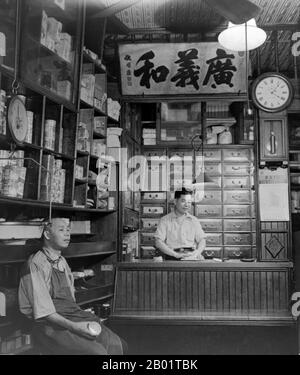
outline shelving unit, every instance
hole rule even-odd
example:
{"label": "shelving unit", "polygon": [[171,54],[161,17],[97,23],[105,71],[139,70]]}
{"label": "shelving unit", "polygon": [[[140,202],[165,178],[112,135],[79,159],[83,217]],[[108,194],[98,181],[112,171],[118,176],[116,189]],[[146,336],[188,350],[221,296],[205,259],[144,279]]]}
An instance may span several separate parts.
{"label": "shelving unit", "polygon": [[[96,271],[92,281],[95,287],[90,290],[82,290],[78,293],[80,305],[84,306],[103,301],[109,302],[113,299],[115,266],[118,250],[118,193],[109,191],[109,196],[115,199],[114,204],[100,206],[96,196],[94,208],[90,206],[88,188],[92,188],[98,194],[95,177],[89,178],[89,169],[98,175],[98,155],[91,148],[94,142],[102,142],[105,156],[107,112],[105,99],[103,107],[96,101],[89,104],[80,99],[80,88],[85,64],[92,64],[95,74],[103,79],[97,87],[106,98],[106,69],[102,62],[96,61],[83,51],[84,44],[89,42],[85,33],[89,21],[84,2],[77,0],[65,3],[66,10],[48,0],[39,1],[27,0],[21,2],[20,32],[18,36],[20,43],[17,53],[19,57],[20,87],[18,94],[25,98],[25,106],[32,119],[32,138],[21,146],[16,147],[16,156],[34,159],[35,163],[29,160],[25,160],[26,175],[22,194],[9,197],[0,185],[0,203],[1,217],[14,221],[20,213],[20,208],[25,219],[49,216],[50,193],[61,191],[52,197],[52,211],[64,213],[74,221],[88,223],[90,227],[89,233],[72,233],[70,245],[64,254],[73,272],[88,267]],[[16,289],[18,285],[18,275],[22,264],[41,244],[37,243],[22,245],[0,245],[0,286]],[[5,58],[0,68],[2,93],[2,105],[6,106],[5,96],[10,93],[13,77],[11,70],[7,66],[13,67],[13,54]],[[79,125],[82,121],[82,111],[89,112],[91,116],[88,124],[89,134],[89,147],[78,149],[78,141],[80,137]],[[52,19],[53,27],[57,27],[57,38],[66,39],[60,50],[51,47],[51,37],[43,34],[46,17]],[[11,145],[3,129],[7,125],[0,123],[0,158],[9,154]],[[53,175],[51,186],[48,176],[43,167],[52,170],[54,163],[59,171],[58,176],[64,176],[64,181],[56,179],[56,171]],[[0,325],[0,338],[4,339],[6,326],[15,327],[13,317],[8,316],[8,321]],[[118,166],[114,166],[115,170],[111,177],[112,183],[118,190]],[[6,272],[1,272],[8,267],[11,277],[5,281]],[[15,25],[9,22],[12,39]],[[11,10],[16,7],[16,1],[10,3]],[[94,119],[98,119],[97,126],[93,127]],[[20,350],[30,350],[29,345]],[[6,163],[0,159],[0,167]],[[19,354],[19,350],[8,353]],[[67,43],[71,37],[72,44]]]}

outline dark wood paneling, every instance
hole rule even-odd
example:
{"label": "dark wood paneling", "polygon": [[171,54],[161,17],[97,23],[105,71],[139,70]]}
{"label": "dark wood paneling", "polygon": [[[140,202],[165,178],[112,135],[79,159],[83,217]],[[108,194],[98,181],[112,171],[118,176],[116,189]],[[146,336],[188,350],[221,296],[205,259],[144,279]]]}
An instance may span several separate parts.
{"label": "dark wood paneling", "polygon": [[231,268],[213,269],[177,268],[173,269],[161,268],[148,270],[135,268],[132,270],[121,268],[118,271],[114,314],[118,315],[124,312],[126,316],[130,315],[130,311],[144,315],[153,313],[170,311],[170,316],[175,313],[201,315],[214,312],[218,314],[226,313],[232,314],[233,318],[237,314],[249,316],[253,314],[267,314],[284,313],[289,314],[289,297],[288,284],[289,272],[288,267],[283,269],[277,268],[252,268],[245,270]]}

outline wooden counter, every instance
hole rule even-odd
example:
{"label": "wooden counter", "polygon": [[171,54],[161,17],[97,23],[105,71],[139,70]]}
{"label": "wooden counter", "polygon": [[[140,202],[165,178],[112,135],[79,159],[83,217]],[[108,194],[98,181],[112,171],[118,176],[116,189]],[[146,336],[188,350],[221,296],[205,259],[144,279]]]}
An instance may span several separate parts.
{"label": "wooden counter", "polygon": [[289,290],[291,269],[293,265],[289,262],[257,262],[245,263],[240,261],[230,262],[200,261],[167,261],[163,262],[143,261],[137,261],[130,263],[119,263],[117,267],[115,299],[112,316],[114,320],[125,320],[129,322],[146,321],[156,324],[172,323],[177,324],[253,324],[257,325],[282,324],[292,324],[293,320],[290,311],[290,294]]}

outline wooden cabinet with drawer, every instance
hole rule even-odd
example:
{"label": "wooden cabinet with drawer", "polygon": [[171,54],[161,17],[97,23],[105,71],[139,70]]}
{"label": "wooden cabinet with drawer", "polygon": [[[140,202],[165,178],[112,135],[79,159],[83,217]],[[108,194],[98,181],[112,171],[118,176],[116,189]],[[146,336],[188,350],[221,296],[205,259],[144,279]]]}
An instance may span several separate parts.
{"label": "wooden cabinet with drawer", "polygon": [[223,168],[223,174],[226,175],[248,175],[251,167],[251,164],[239,163],[224,163]]}
{"label": "wooden cabinet with drawer", "polygon": [[221,175],[222,171],[222,167],[221,163],[205,163],[204,166],[204,172],[209,175]]}
{"label": "wooden cabinet with drawer", "polygon": [[223,161],[226,162],[232,161],[235,162],[247,162],[251,161],[252,157],[252,154],[250,149],[223,149]]}
{"label": "wooden cabinet with drawer", "polygon": [[[204,150],[203,152],[204,162],[216,162],[221,161],[221,150]],[[202,160],[202,155],[199,153],[197,153],[196,156],[196,162],[198,156],[199,160]]]}
{"label": "wooden cabinet with drawer", "polygon": [[221,246],[222,244],[222,233],[207,233],[206,236],[206,245],[207,247],[214,246]]}
{"label": "wooden cabinet with drawer", "polygon": [[251,232],[251,220],[249,219],[241,219],[237,220],[229,219],[224,219],[224,231],[227,232],[233,232],[240,231],[247,232]]}
{"label": "wooden cabinet with drawer", "polygon": [[221,217],[222,215],[222,206],[220,205],[196,205],[195,208],[195,216],[199,217],[207,217],[205,218],[212,217]]}
{"label": "wooden cabinet with drawer", "polygon": [[141,232],[140,235],[141,244],[144,245],[150,245],[154,246],[155,245],[155,241],[154,232]]}
{"label": "wooden cabinet with drawer", "polygon": [[225,247],[224,250],[224,258],[233,259],[252,258],[252,248],[249,246],[243,246],[245,247],[239,246],[241,247]]}
{"label": "wooden cabinet with drawer", "polygon": [[239,189],[246,188],[250,188],[250,177],[248,176],[240,176],[238,177],[224,177],[223,180],[223,187],[226,188],[234,188]]}
{"label": "wooden cabinet with drawer", "polygon": [[207,249],[203,250],[202,254],[205,259],[220,258],[222,258],[222,252],[223,254],[222,247],[211,247],[209,248],[205,248]]}
{"label": "wooden cabinet with drawer", "polygon": [[149,205],[143,204],[142,207],[142,214],[143,218],[145,215],[146,217],[153,216],[161,216],[166,214],[165,205]]}
{"label": "wooden cabinet with drawer", "polygon": [[252,237],[251,233],[225,233],[224,236],[224,244],[227,245],[251,245],[252,243]]}
{"label": "wooden cabinet with drawer", "polygon": [[160,220],[161,219],[145,218],[141,218],[142,228],[143,231],[156,231],[158,224]]}
{"label": "wooden cabinet with drawer", "polygon": [[250,205],[224,205],[224,216],[227,217],[242,217],[240,218],[250,217],[251,215],[251,209]]}
{"label": "wooden cabinet with drawer", "polygon": [[155,201],[155,202],[159,201],[163,201],[163,203],[166,199],[166,192],[144,192],[140,194],[142,195],[141,196],[142,202],[146,202],[147,203]]}
{"label": "wooden cabinet with drawer", "polygon": [[222,223],[222,219],[199,219],[200,223],[204,232],[221,232],[223,229]]}
{"label": "wooden cabinet with drawer", "polygon": [[222,204],[222,195],[220,190],[215,190],[217,191],[211,190],[205,190],[203,195],[203,199],[198,203],[201,204],[205,204],[203,205],[210,204],[214,205],[217,204]]}
{"label": "wooden cabinet with drawer", "polygon": [[251,202],[251,195],[249,190],[224,190],[223,193],[223,203],[226,204],[245,204],[243,203],[250,204]]}

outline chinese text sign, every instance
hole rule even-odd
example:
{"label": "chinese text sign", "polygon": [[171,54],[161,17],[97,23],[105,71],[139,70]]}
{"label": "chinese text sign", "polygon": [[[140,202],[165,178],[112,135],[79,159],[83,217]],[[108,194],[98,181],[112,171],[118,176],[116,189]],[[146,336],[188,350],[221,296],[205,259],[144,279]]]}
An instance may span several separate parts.
{"label": "chinese text sign", "polygon": [[235,52],[226,50],[218,43],[162,43],[160,44],[124,44],[119,46],[119,53],[121,70],[122,90],[122,95],[149,95],[192,94],[235,93],[246,93],[245,70],[246,56],[245,52]]}

